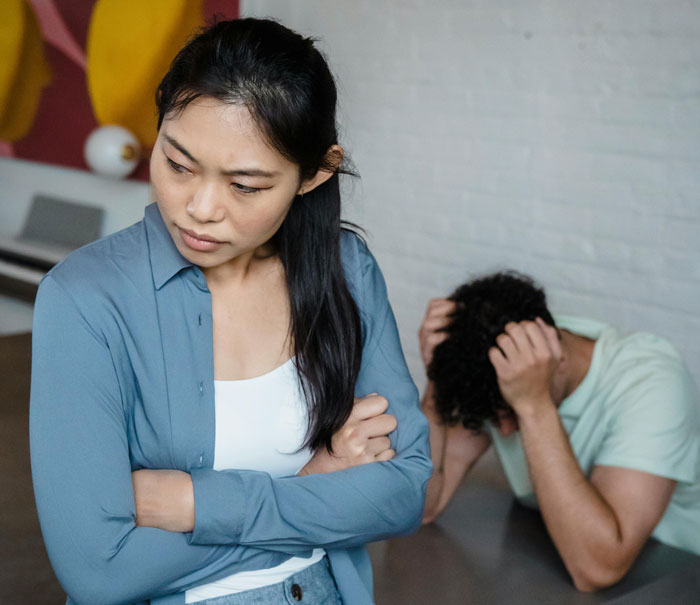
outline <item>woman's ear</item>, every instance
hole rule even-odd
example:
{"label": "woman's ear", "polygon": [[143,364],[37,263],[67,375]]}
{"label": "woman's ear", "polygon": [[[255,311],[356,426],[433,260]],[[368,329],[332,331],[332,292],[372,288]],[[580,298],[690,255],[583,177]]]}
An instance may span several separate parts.
{"label": "woman's ear", "polygon": [[302,182],[298,191],[298,195],[302,195],[311,191],[328,180],[337,171],[341,164],[344,157],[344,149],[339,145],[335,144],[330,147],[326,153],[323,166],[317,172],[313,177]]}

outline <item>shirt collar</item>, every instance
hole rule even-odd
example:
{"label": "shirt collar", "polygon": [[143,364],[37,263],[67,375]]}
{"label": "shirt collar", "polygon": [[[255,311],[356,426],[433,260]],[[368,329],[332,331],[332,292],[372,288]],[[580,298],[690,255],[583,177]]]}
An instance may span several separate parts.
{"label": "shirt collar", "polygon": [[146,206],[144,219],[148,240],[149,253],[155,288],[159,289],[176,274],[184,268],[194,266],[178,250],[163,220],[156,202]]}
{"label": "shirt collar", "polygon": [[579,335],[594,339],[595,341],[591,362],[586,374],[581,382],[571,394],[564,399],[559,407],[559,416],[574,419],[579,418],[594,395],[598,386],[600,372],[606,367],[605,351],[608,346],[608,339],[614,336],[616,330],[597,320],[563,315],[554,315],[555,322],[558,327]]}

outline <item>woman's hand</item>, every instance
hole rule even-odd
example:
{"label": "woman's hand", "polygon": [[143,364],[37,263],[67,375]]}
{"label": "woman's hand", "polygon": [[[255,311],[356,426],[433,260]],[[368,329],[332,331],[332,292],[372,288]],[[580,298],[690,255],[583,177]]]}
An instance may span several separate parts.
{"label": "woman's hand", "polygon": [[451,320],[451,313],[455,311],[456,303],[448,299],[442,298],[435,298],[429,302],[423,322],[418,333],[420,345],[420,351],[426,371],[432,360],[434,348],[447,338],[447,333],[443,331],[449,324]]}
{"label": "woman's hand", "polygon": [[364,397],[356,398],[352,411],[347,421],[334,435],[332,439],[333,454],[329,453],[324,447],[319,448],[307,465],[298,472],[300,476],[311,474],[332,472],[372,462],[391,460],[395,455],[388,434],[396,429],[397,421],[393,415],[385,413],[388,407],[388,401],[378,394],[371,394]]}
{"label": "woman's hand", "polygon": [[157,470],[145,469],[132,472],[132,481],[136,511],[136,526],[152,527],[173,532],[190,532],[194,530],[195,516],[194,494],[191,476],[187,473],[176,470]]}

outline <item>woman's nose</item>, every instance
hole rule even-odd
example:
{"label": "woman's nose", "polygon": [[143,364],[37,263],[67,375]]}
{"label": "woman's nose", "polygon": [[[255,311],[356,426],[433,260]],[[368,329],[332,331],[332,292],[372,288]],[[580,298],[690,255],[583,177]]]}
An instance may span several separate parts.
{"label": "woman's nose", "polygon": [[224,217],[225,210],[223,206],[220,202],[221,196],[213,182],[209,184],[203,184],[195,190],[194,194],[187,204],[186,209],[187,214],[200,223],[215,222],[221,221]]}

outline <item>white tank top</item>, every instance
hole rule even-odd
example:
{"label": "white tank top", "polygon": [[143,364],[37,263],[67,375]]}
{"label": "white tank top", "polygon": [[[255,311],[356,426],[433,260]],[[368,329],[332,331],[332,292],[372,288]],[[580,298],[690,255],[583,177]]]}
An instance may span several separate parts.
{"label": "white tank top", "polygon": [[[273,478],[294,475],[311,459],[310,449],[297,451],[306,436],[308,417],[293,358],[267,374],[250,379],[230,381],[215,381],[215,470],[234,469],[254,470],[268,472]],[[322,559],[325,554],[324,549],[314,549],[311,558],[292,557],[274,568],[237,573],[208,584],[186,591],[186,603],[227,595],[277,583]]]}

